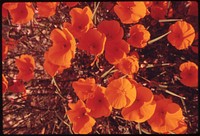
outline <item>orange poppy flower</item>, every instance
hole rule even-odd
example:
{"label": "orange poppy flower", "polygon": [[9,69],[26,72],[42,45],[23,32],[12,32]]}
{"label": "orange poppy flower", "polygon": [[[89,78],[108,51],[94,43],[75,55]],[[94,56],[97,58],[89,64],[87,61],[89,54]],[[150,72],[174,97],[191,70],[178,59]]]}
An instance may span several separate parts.
{"label": "orange poppy flower", "polygon": [[145,2],[117,2],[117,5],[115,5],[114,10],[117,15],[120,19],[122,23],[127,24],[135,23],[139,22],[140,19],[145,17],[148,13],[148,11],[144,3]]}
{"label": "orange poppy flower", "polygon": [[107,88],[106,89],[105,94],[107,97],[109,102],[113,108],[120,109],[124,107],[128,107],[129,106],[135,101],[136,97],[136,91],[135,86],[134,86],[129,82],[130,81],[124,78],[119,78],[114,80],[109,83]]}
{"label": "orange poppy flower", "polygon": [[48,17],[53,16],[56,12],[56,8],[59,3],[57,2],[37,2],[37,4],[38,12],[39,16],[44,17]]}
{"label": "orange poppy flower", "polygon": [[122,73],[130,75],[134,73],[138,73],[137,72],[139,69],[139,63],[137,57],[136,58],[133,54],[132,56],[128,56],[125,58],[121,59],[121,60],[117,65],[117,67]]}
{"label": "orange poppy flower", "polygon": [[104,34],[100,32],[96,29],[91,29],[80,38],[79,43],[77,46],[79,49],[84,50],[89,54],[95,55],[96,58],[104,52],[105,42],[106,42],[106,38],[105,34]]}
{"label": "orange poppy flower", "polygon": [[[183,121],[185,120],[182,120],[177,123],[179,124],[178,127],[175,129],[170,131],[176,134],[185,134],[187,130],[187,124]],[[166,132],[166,134],[171,134],[168,132]]]}
{"label": "orange poppy flower", "polygon": [[26,89],[23,81],[20,79],[18,81],[18,79],[7,89],[13,92],[14,93],[26,93]]}
{"label": "orange poppy flower", "polygon": [[168,13],[167,18],[168,16],[168,18],[173,16],[173,9],[171,8],[168,9],[168,2],[170,1],[155,1],[157,2],[153,2],[152,6],[150,8],[151,12],[150,13],[151,17],[155,19],[156,20],[164,19],[166,18],[166,14],[167,12],[165,11],[169,10]]}
{"label": "orange poppy flower", "polygon": [[75,55],[76,45],[76,44],[75,40],[72,34],[65,28],[62,30],[56,28],[56,29],[53,30],[50,35],[50,38],[53,42],[53,46],[49,48],[47,59],[53,64],[56,65],[68,68],[69,66],[70,68],[71,60]]}
{"label": "orange poppy flower", "polygon": [[7,46],[6,41],[3,37],[2,39],[2,60],[3,62],[6,57],[8,52],[8,44]]}
{"label": "orange poppy flower", "polygon": [[35,64],[34,58],[30,55],[24,54],[26,55],[21,55],[20,58],[17,58],[15,64],[16,62],[16,66],[18,67],[19,72],[17,76],[18,79],[21,79],[28,82],[29,81],[33,78],[34,78],[34,74]]}
{"label": "orange poppy flower", "polygon": [[90,115],[95,118],[99,118],[103,116],[106,117],[107,117],[111,114],[112,108],[112,107],[109,103],[107,98],[104,93],[105,93],[106,88],[105,87],[97,86],[96,87],[94,93],[87,99],[86,103],[86,107],[87,107],[91,110],[89,114]]}
{"label": "orange poppy flower", "polygon": [[87,6],[82,9],[80,8],[72,8],[69,13],[71,17],[71,24],[67,22],[63,23],[63,27],[66,28],[68,28],[71,33],[72,33],[74,37],[78,39],[79,38],[84,34],[91,28],[93,27],[92,17],[92,13],[91,9]]}
{"label": "orange poppy flower", "polygon": [[150,35],[149,30],[148,32],[144,26],[140,24],[137,24],[131,27],[129,32],[130,34],[130,38],[127,39],[128,43],[129,43],[134,47],[139,48],[143,48],[147,45],[147,41],[148,42],[150,38]]}
{"label": "orange poppy flower", "polygon": [[69,103],[68,105],[71,109],[72,110],[68,110],[66,113],[70,122],[73,124],[72,131],[73,129],[74,133],[79,134],[87,134],[91,132],[92,131],[92,127],[94,126],[96,121],[88,114],[90,110],[87,108],[85,106],[84,102],[82,100],[78,100],[77,103],[73,104],[75,103]]}
{"label": "orange poppy flower", "polygon": [[194,40],[195,36],[195,31],[192,25],[184,21],[178,21],[174,24],[173,24],[169,27],[169,31],[171,31],[171,32],[167,37],[168,41],[173,45],[171,46],[175,46],[176,49],[181,50],[186,49],[190,46],[191,46]]}
{"label": "orange poppy flower", "polygon": [[61,50],[71,50],[72,52],[73,57],[74,57],[76,48],[76,42],[73,35],[70,32],[67,28],[62,29],[62,30],[56,28],[54,29],[53,29],[50,35],[50,38],[53,42],[53,46],[54,46]]}
{"label": "orange poppy flower", "polygon": [[119,41],[107,42],[106,41],[105,52],[105,57],[107,61],[111,64],[115,64],[114,65],[119,63],[121,59],[125,58],[127,56],[127,52],[128,54],[130,50],[130,46],[126,41],[122,40],[117,40]]}
{"label": "orange poppy flower", "polygon": [[3,73],[2,76],[2,93],[4,94],[8,88],[8,82]]}
{"label": "orange poppy flower", "polygon": [[104,20],[98,24],[97,29],[98,30],[102,33],[104,33],[106,36],[106,40],[107,38],[106,42],[111,41],[117,41],[122,39],[124,35],[124,31],[122,27],[120,25],[118,21],[114,20]]}
{"label": "orange poppy flower", "polygon": [[135,102],[131,105],[131,106],[123,108],[121,113],[125,120],[139,122],[144,122],[148,120],[154,113],[156,106],[156,104],[154,100],[153,101],[154,96],[150,89],[149,89],[145,87],[138,87],[137,89],[136,87],[137,94]]}
{"label": "orange poppy flower", "polygon": [[32,20],[34,15],[34,11],[32,5],[32,3],[30,2],[19,2],[15,3],[4,3],[4,8],[8,9],[9,12],[11,16],[12,20],[11,19],[12,23],[17,24],[23,24],[27,23],[31,20]]}
{"label": "orange poppy flower", "polygon": [[183,63],[179,66],[179,70],[181,71],[180,75],[181,79],[180,82],[186,86],[193,87],[198,87],[198,66],[194,63],[189,61],[184,63]]}
{"label": "orange poppy flower", "polygon": [[184,117],[182,113],[182,110],[178,104],[172,102],[171,99],[164,98],[163,96],[159,96],[155,95],[154,97],[155,97],[156,104],[156,108],[154,113],[152,117],[147,121],[149,125],[150,125],[152,130],[159,133],[165,133],[171,131],[175,129],[179,126],[179,122],[182,121]]}
{"label": "orange poppy flower", "polygon": [[94,78],[90,78],[82,79],[84,78],[79,78],[79,79],[78,81],[74,81],[72,84],[72,88],[73,87],[75,92],[79,98],[80,99],[84,101],[85,100],[89,97],[90,94],[94,92],[94,89],[92,89],[96,86],[95,81],[95,79]]}
{"label": "orange poppy flower", "polygon": [[196,1],[190,1],[190,5],[188,11],[188,15],[198,16],[198,2]]}
{"label": "orange poppy flower", "polygon": [[174,132],[176,134],[185,134],[187,130],[187,125],[184,121],[184,120],[180,121],[179,122],[179,126],[174,130],[171,131]]}
{"label": "orange poppy flower", "polygon": [[63,2],[64,4],[71,8],[72,7],[76,6],[79,2]]}
{"label": "orange poppy flower", "polygon": [[62,73],[64,69],[69,68],[71,64],[71,62],[66,63],[66,64],[67,65],[63,66],[56,65],[52,63],[51,62],[48,58],[48,52],[49,51],[45,52],[44,56],[45,60],[43,66],[44,64],[44,68],[47,73],[52,77],[54,77],[57,73],[61,74]]}

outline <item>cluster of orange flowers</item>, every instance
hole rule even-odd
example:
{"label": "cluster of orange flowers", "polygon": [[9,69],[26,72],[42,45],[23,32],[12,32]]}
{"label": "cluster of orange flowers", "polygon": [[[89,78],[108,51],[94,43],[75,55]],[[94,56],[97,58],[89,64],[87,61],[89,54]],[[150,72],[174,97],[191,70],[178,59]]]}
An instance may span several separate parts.
{"label": "cluster of orange flowers", "polygon": [[138,83],[134,80],[129,78],[122,78],[120,77],[111,81],[106,88],[96,84],[94,78],[85,78],[87,79],[80,78],[79,80],[72,83],[73,88],[80,100],[75,103],[69,103],[70,110],[66,113],[70,121],[73,125],[72,130],[76,133],[86,134],[91,132],[92,128],[95,124],[95,118],[107,117],[111,114],[112,108],[118,109],[122,109],[121,111],[122,117],[126,120],[130,121],[134,121],[140,123],[147,121],[151,127],[153,131],[160,133],[169,133],[169,131],[176,133],[185,133],[187,129],[187,125],[184,121],[184,116],[183,116],[181,107],[177,104],[173,103],[171,99],[168,99],[161,95],[153,95],[152,91]]}
{"label": "cluster of orange flowers", "polygon": [[56,75],[58,71],[59,72],[62,73],[62,72],[65,68],[69,68],[71,64],[71,60],[74,56],[76,47],[75,48],[76,43],[74,38],[72,34],[65,28],[62,30],[56,28],[56,29],[53,30],[50,35],[50,38],[53,42],[53,46],[49,48],[49,49],[44,55],[45,60],[44,64],[44,68],[52,77]]}
{"label": "cluster of orange flowers", "polygon": [[[17,24],[25,24],[32,20],[33,20],[34,16],[35,13],[37,12],[40,17],[49,17],[55,15],[56,11],[56,8],[59,4],[59,2],[36,2],[37,8],[38,9],[34,9],[31,2],[10,2],[12,3],[6,2],[8,3],[4,3],[2,7],[2,17],[8,17],[8,12],[10,13],[11,17],[12,23]],[[64,2],[68,7],[72,7],[77,5],[79,3],[77,2]]]}
{"label": "cluster of orange flowers", "polygon": [[[2,84],[3,88],[2,89],[2,93],[4,93],[8,90],[9,90],[15,93],[22,92],[24,94],[26,94],[26,90],[25,87],[24,82],[28,82],[32,79],[34,78],[34,70],[36,66],[35,67],[35,62],[34,58],[31,55],[23,54],[21,56],[15,59],[15,64],[17,67],[19,71],[19,72],[15,78],[14,77],[13,82],[12,84],[8,86],[8,82],[3,73],[2,76]],[[3,37],[2,40],[2,61],[6,61],[5,60],[7,56],[8,51],[12,50],[13,49],[17,46],[17,41],[13,40],[15,39],[11,39],[5,40]]]}
{"label": "cluster of orange flowers", "polygon": [[[181,107],[175,103],[161,95],[154,95],[150,89],[143,86],[135,81],[131,75],[138,72],[139,68],[139,58],[135,55],[130,55],[130,46],[137,48],[145,48],[150,40],[151,35],[147,28],[141,24],[136,24],[141,19],[148,15],[157,20],[166,18],[166,9],[169,7],[168,2],[117,2],[113,10],[123,24],[133,24],[129,29],[129,35],[126,42],[124,38],[124,31],[119,22],[115,20],[102,20],[97,26],[93,22],[94,15],[89,6],[82,8],[75,7],[79,2],[64,2],[67,6],[71,8],[69,14],[71,18],[71,22],[64,22],[61,29],[55,28],[51,31],[50,38],[52,45],[44,55],[44,69],[52,78],[71,66],[71,61],[75,56],[77,48],[84,51],[90,55],[94,55],[95,58],[91,65],[95,63],[100,55],[104,55],[106,60],[113,65],[122,73],[129,77],[116,77],[110,80],[109,84],[105,87],[97,84],[94,78],[79,79],[71,84],[79,99],[76,103],[69,103],[70,110],[66,113],[70,121],[73,125],[73,132],[81,134],[86,134],[91,132],[92,128],[95,124],[95,118],[108,117],[111,113],[113,109],[121,109],[121,114],[125,120],[138,122],[139,123],[147,121],[153,131],[160,133],[168,133],[171,131],[175,133],[183,133],[187,130],[187,126],[184,120]],[[37,9],[33,8],[32,3],[28,2],[18,2],[14,3],[3,3],[2,16],[6,17],[10,14],[12,23],[17,24],[25,24],[33,20],[36,13],[41,17],[49,17],[56,14],[56,9],[60,2],[36,2]],[[2,74],[2,94],[9,90],[16,92],[21,92],[25,90],[23,82],[27,82],[34,78],[35,61],[31,55],[21,55],[15,62],[19,72],[17,76],[17,81],[8,89],[8,82],[4,74]],[[195,30],[192,25],[185,21],[178,21],[169,27],[167,39],[172,46],[179,50],[186,49],[192,45],[195,38]],[[179,65],[181,81],[183,85],[191,87],[198,87],[198,66],[194,63],[189,61]],[[7,55],[8,47],[5,39],[2,39],[2,60],[4,61]],[[189,14],[196,15],[196,10],[191,8],[196,5],[192,2]],[[172,8],[170,8],[167,17],[171,17],[173,12]]]}
{"label": "cluster of orange flowers", "polygon": [[13,84],[8,88],[8,82],[4,75],[2,73],[2,84],[3,88],[2,92],[5,93],[7,89],[11,91],[16,93],[21,92],[25,95],[26,94],[26,90],[25,87],[24,82],[27,82],[34,78],[34,74],[35,64],[34,58],[30,55],[24,54],[26,55],[21,55],[20,57],[15,59],[15,63],[19,71],[18,76],[17,74],[16,79],[13,80]]}

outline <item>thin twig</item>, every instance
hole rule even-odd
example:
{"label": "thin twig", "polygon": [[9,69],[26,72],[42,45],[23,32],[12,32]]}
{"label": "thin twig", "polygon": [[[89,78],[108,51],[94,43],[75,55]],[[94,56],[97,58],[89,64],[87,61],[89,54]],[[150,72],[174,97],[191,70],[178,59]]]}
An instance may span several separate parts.
{"label": "thin twig", "polygon": [[111,134],[109,124],[109,120],[110,119],[106,118],[107,122],[107,126],[108,134]]}
{"label": "thin twig", "polygon": [[169,94],[182,99],[186,99],[186,98],[172,92],[168,90],[164,90],[165,92]]}
{"label": "thin twig", "polygon": [[168,32],[154,39],[149,41],[148,44],[151,44],[161,39],[171,33],[171,31],[168,31]]}
{"label": "thin twig", "polygon": [[72,135],[73,133],[71,129],[71,125],[69,124],[65,121],[58,115],[56,111],[55,112],[56,116],[66,125],[69,127],[69,130]]}
{"label": "thin twig", "polygon": [[54,77],[53,76],[52,81],[51,83],[57,88],[55,93],[59,95],[62,99],[66,99],[61,95],[61,91],[57,84],[57,83]]}
{"label": "thin twig", "polygon": [[[157,86],[156,87],[160,88],[162,91],[164,89],[165,92],[176,97],[178,97],[182,99],[187,99],[185,97],[181,96],[170,91],[165,88],[167,88],[169,87],[164,85],[158,84],[153,84]],[[141,76],[138,75],[136,75],[149,83],[151,82],[151,81]]]}
{"label": "thin twig", "polygon": [[138,126],[139,134],[142,134],[140,123],[138,123]]}
{"label": "thin twig", "polygon": [[182,19],[162,19],[158,21],[161,23],[168,22],[171,22],[182,21]]}
{"label": "thin twig", "polygon": [[[95,15],[98,8],[100,4],[100,2],[98,2],[97,5],[94,10],[92,17],[92,19],[95,18]],[[94,3],[96,3],[95,1]]]}
{"label": "thin twig", "polygon": [[187,115],[187,111],[186,106],[184,100],[185,99],[181,99],[182,104],[185,112]]}
{"label": "thin twig", "polygon": [[113,67],[112,67],[103,74],[102,73],[101,78],[103,78],[111,72],[115,67],[114,65]]}

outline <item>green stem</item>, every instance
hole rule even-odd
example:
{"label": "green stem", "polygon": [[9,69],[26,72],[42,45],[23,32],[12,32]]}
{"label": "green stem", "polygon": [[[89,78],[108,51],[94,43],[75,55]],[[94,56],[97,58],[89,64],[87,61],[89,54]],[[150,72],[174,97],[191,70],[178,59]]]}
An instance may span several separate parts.
{"label": "green stem", "polygon": [[59,92],[61,92],[56,82],[54,77],[53,76],[52,81],[51,83],[56,87]]}
{"label": "green stem", "polygon": [[92,20],[93,18],[96,25],[96,19],[95,15],[98,8],[100,4],[100,2],[97,3],[97,6],[95,1],[94,4],[94,8],[95,8],[92,16]]}
{"label": "green stem", "polygon": [[151,134],[151,133],[143,129],[141,129],[142,132],[146,134]]}
{"label": "green stem", "polygon": [[139,134],[142,134],[140,123],[138,123],[138,126]]}
{"label": "green stem", "polygon": [[141,78],[149,83],[151,81],[141,76],[137,75],[140,79]]}
{"label": "green stem", "polygon": [[59,95],[62,99],[66,99],[61,95],[61,91],[57,84],[57,83],[54,77],[53,77],[51,82],[56,88],[56,92],[55,93]]}
{"label": "green stem", "polygon": [[[161,90],[166,89],[164,91],[169,94],[182,99],[187,99],[185,97],[181,96],[170,91],[165,88],[168,88],[168,86],[159,84],[158,83],[157,87],[163,89]],[[149,83],[151,82],[151,81],[141,76],[138,75],[136,75]],[[155,85],[155,84],[154,83],[154,85]]]}
{"label": "green stem", "polygon": [[108,117],[106,118],[107,122],[107,126],[108,134],[111,134],[109,125],[109,121]]}
{"label": "green stem", "polygon": [[119,78],[124,78],[128,76],[128,74],[127,74],[125,75],[124,75],[121,77]]}
{"label": "green stem", "polygon": [[185,104],[184,99],[181,99],[181,100],[185,113],[187,113],[186,105]]}
{"label": "green stem", "polygon": [[161,64],[149,64],[144,68],[150,68],[164,66],[173,66],[177,64],[173,63],[175,64],[168,63],[165,63]]}
{"label": "green stem", "polygon": [[103,78],[111,72],[115,67],[114,65],[113,67],[112,67],[103,74],[102,74],[101,78]]}
{"label": "green stem", "polygon": [[151,44],[161,39],[171,33],[171,31],[168,31],[168,32],[154,39],[149,41],[148,44]]}
{"label": "green stem", "polygon": [[164,90],[165,92],[176,97],[178,97],[182,99],[186,99],[186,98],[172,92],[168,90]]}
{"label": "green stem", "polygon": [[111,71],[110,74],[115,72],[119,70],[117,69],[115,69]]}
{"label": "green stem", "polygon": [[71,128],[71,125],[69,124],[65,121],[58,115],[56,111],[55,112],[56,116],[66,125],[69,127],[69,130],[72,135],[73,133],[73,132]]}
{"label": "green stem", "polygon": [[169,5],[167,5],[166,16],[168,17],[169,12],[171,3],[169,0],[167,4]]}
{"label": "green stem", "polygon": [[168,22],[171,22],[182,21],[182,19],[162,19],[158,21],[161,23]]}

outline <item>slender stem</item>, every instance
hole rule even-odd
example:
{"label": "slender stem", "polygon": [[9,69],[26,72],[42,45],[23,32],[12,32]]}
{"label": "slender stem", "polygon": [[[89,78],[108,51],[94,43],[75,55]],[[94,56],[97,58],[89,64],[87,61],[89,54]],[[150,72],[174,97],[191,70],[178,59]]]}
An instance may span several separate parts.
{"label": "slender stem", "polygon": [[101,133],[96,130],[96,133],[99,134]]}
{"label": "slender stem", "polygon": [[98,56],[95,56],[94,60],[93,61],[90,65],[91,66],[93,66],[96,62],[96,66],[99,68],[97,63],[99,63],[99,59]]}
{"label": "slender stem", "polygon": [[160,24],[162,21],[162,23],[167,22],[171,22],[182,21],[182,19],[163,19],[159,20]]}
{"label": "slender stem", "polygon": [[127,74],[125,75],[124,75],[121,77],[119,78],[124,78],[128,76],[128,74]]}
{"label": "slender stem", "polygon": [[54,77],[52,79],[52,84],[56,87],[59,92],[61,92],[60,89],[57,84]]}
{"label": "slender stem", "polygon": [[183,99],[181,99],[182,104],[184,108],[185,113],[187,113],[187,111],[185,103]]}
{"label": "slender stem", "polygon": [[119,70],[117,69],[112,70],[110,73],[113,73]]}
{"label": "slender stem", "polygon": [[95,15],[98,8],[100,4],[100,3],[99,1],[96,6],[96,3],[97,2],[94,2],[95,6],[94,13],[93,11],[92,19],[95,18]]}
{"label": "slender stem", "polygon": [[69,124],[65,121],[58,115],[56,111],[55,112],[56,116],[66,125],[69,127],[69,130],[72,135],[73,133],[71,129],[71,125]]}
{"label": "slender stem", "polygon": [[[182,99],[187,99],[185,97],[181,96],[170,91],[165,88],[168,88],[168,86],[159,84],[158,83],[157,87],[163,89],[161,90],[166,89],[164,91],[167,93],[176,97],[178,97]],[[151,81],[141,76],[138,75],[136,75],[149,83],[151,82]],[[155,85],[155,84],[154,83],[154,85]]]}
{"label": "slender stem", "polygon": [[137,75],[140,79],[141,78],[149,83],[151,81],[141,76]]}
{"label": "slender stem", "polygon": [[169,0],[168,3],[166,13],[166,17],[168,17],[169,12],[171,3]]}
{"label": "slender stem", "polygon": [[186,99],[186,98],[172,92],[168,90],[164,90],[165,92],[176,97],[178,97],[182,99]]}
{"label": "slender stem", "polygon": [[113,67],[112,67],[103,74],[102,74],[101,78],[103,78],[111,72],[115,67],[114,65]]}
{"label": "slender stem", "polygon": [[96,63],[95,63],[97,68],[99,69],[99,58],[97,58]]}
{"label": "slender stem", "polygon": [[146,134],[152,134],[146,130],[142,129],[141,130],[142,132]]}
{"label": "slender stem", "polygon": [[111,134],[109,124],[109,120],[110,119],[106,118],[107,122],[107,126],[108,134]]}
{"label": "slender stem", "polygon": [[62,99],[66,99],[61,95],[61,91],[56,82],[55,78],[53,77],[51,82],[56,88],[56,92],[55,93],[59,95]]}
{"label": "slender stem", "polygon": [[177,64],[173,63],[175,64],[168,63],[165,63],[161,64],[149,64],[144,68],[150,68],[164,66],[173,66]]}
{"label": "slender stem", "polygon": [[140,123],[138,123],[138,126],[139,134],[142,134]]}
{"label": "slender stem", "polygon": [[161,39],[171,33],[171,31],[168,31],[168,32],[154,39],[149,41],[148,44],[151,44]]}

